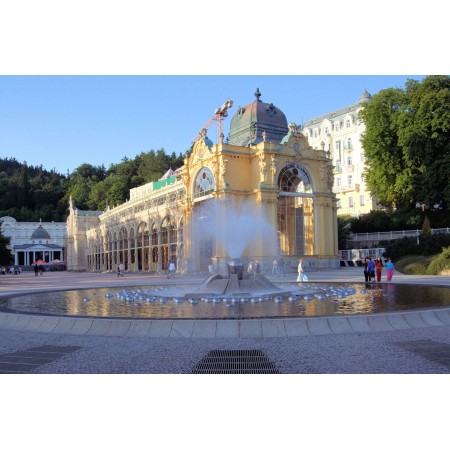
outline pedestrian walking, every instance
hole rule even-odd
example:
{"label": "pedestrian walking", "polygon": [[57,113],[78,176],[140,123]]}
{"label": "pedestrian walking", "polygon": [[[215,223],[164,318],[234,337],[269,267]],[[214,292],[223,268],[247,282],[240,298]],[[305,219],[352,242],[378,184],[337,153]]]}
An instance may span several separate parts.
{"label": "pedestrian walking", "polygon": [[364,266],[364,272],[365,282],[369,282],[370,281],[369,276],[368,265],[369,259],[367,256],[364,261],[363,268]]}
{"label": "pedestrian walking", "polygon": [[394,264],[391,259],[392,258],[388,258],[388,260],[386,264],[386,277],[388,282],[392,281],[393,274],[394,270]]}
{"label": "pedestrian walking", "polygon": [[261,271],[261,266],[259,262],[259,260],[256,260],[254,264],[254,274],[256,278],[256,274],[259,274]]}
{"label": "pedestrian walking", "polygon": [[247,272],[249,276],[250,277],[254,276],[254,261],[252,260],[250,260],[248,265]]}
{"label": "pedestrian walking", "polygon": [[302,258],[299,259],[298,268],[298,273],[297,282],[301,282],[308,281],[308,278],[305,272],[303,265],[304,259]]}
{"label": "pedestrian walking", "polygon": [[175,277],[176,267],[174,262],[172,261],[171,261],[168,268],[168,278],[173,278]]}
{"label": "pedestrian walking", "polygon": [[283,258],[280,258],[279,263],[279,273],[280,277],[284,278],[285,276],[285,269],[284,271],[285,262]]}
{"label": "pedestrian walking", "polygon": [[276,258],[274,258],[272,264],[272,277],[278,277],[278,263]]}
{"label": "pedestrian walking", "polygon": [[377,282],[381,282],[382,269],[384,265],[383,264],[381,256],[380,258],[379,256],[375,262],[376,272],[376,280]]}
{"label": "pedestrian walking", "polygon": [[375,264],[371,257],[367,258],[369,259],[367,267],[368,275],[368,281],[370,282],[375,279]]}

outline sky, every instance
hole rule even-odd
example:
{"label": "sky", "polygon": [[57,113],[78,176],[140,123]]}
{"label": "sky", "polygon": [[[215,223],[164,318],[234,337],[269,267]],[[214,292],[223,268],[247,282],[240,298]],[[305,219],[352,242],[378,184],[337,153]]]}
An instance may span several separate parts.
{"label": "sky", "polygon": [[[302,124],[307,120],[357,102],[365,89],[374,94],[385,88],[403,87],[408,77],[420,80],[423,76],[411,75],[379,76],[357,75],[146,75],[137,76],[125,75],[70,76],[64,75],[44,76],[23,75],[19,76],[0,76],[0,155],[21,162],[66,174],[71,172],[84,163],[107,167],[120,162],[125,157],[132,159],[140,153],[163,148],[168,153],[183,154],[192,144],[192,140],[214,114],[214,110],[230,98],[234,102],[223,124],[224,134],[228,135],[230,122],[237,109],[254,101],[256,88],[260,89],[262,102],[272,103],[284,112],[288,121]],[[209,128],[208,135],[213,142],[217,142],[217,125],[215,121]]]}

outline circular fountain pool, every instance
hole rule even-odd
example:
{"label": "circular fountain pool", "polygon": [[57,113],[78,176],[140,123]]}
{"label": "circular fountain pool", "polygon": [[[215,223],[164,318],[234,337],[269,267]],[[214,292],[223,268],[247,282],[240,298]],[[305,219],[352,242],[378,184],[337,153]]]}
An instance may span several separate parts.
{"label": "circular fountain pool", "polygon": [[192,289],[192,285],[130,287],[126,288],[100,288],[36,293],[0,299],[0,309],[4,312],[9,312],[86,317],[153,319],[238,319],[317,316],[388,312],[424,308],[450,306],[449,288],[401,284],[315,283],[305,284],[300,287],[295,283],[279,283],[280,292],[270,295],[255,292],[251,295],[195,295],[185,294]]}

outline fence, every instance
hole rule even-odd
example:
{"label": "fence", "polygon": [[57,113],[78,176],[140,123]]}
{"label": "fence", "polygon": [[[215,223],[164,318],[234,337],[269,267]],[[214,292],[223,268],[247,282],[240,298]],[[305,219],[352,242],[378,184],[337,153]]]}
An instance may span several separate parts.
{"label": "fence", "polygon": [[[421,230],[404,230],[402,231],[390,231],[386,232],[366,233],[356,233],[352,235],[349,239],[350,242],[356,242],[367,241],[374,242],[376,241],[400,239],[404,237],[419,237],[421,233]],[[450,228],[445,228],[431,229],[431,234],[437,234],[441,233],[448,234],[450,233]]]}
{"label": "fence", "polygon": [[344,262],[346,263],[340,265],[350,265],[348,266],[354,265],[358,262],[364,261],[366,257],[371,257],[373,260],[379,257],[383,257],[383,254],[385,250],[384,248],[371,248],[369,249],[360,249],[340,250],[339,253],[341,263]]}

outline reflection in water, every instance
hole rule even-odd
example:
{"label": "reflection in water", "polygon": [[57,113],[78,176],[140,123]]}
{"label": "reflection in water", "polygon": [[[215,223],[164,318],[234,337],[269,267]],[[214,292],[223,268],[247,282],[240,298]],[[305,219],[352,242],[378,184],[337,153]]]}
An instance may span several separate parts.
{"label": "reflection in water", "polygon": [[450,306],[449,288],[439,287],[397,284],[343,284],[313,283],[299,287],[293,283],[283,283],[278,286],[293,293],[288,296],[266,297],[255,297],[243,299],[231,298],[214,298],[184,299],[183,294],[193,286],[154,287],[105,288],[32,294],[0,300],[0,309],[43,314],[96,317],[181,319],[194,318],[248,318],[318,316],[386,312],[408,309]]}

